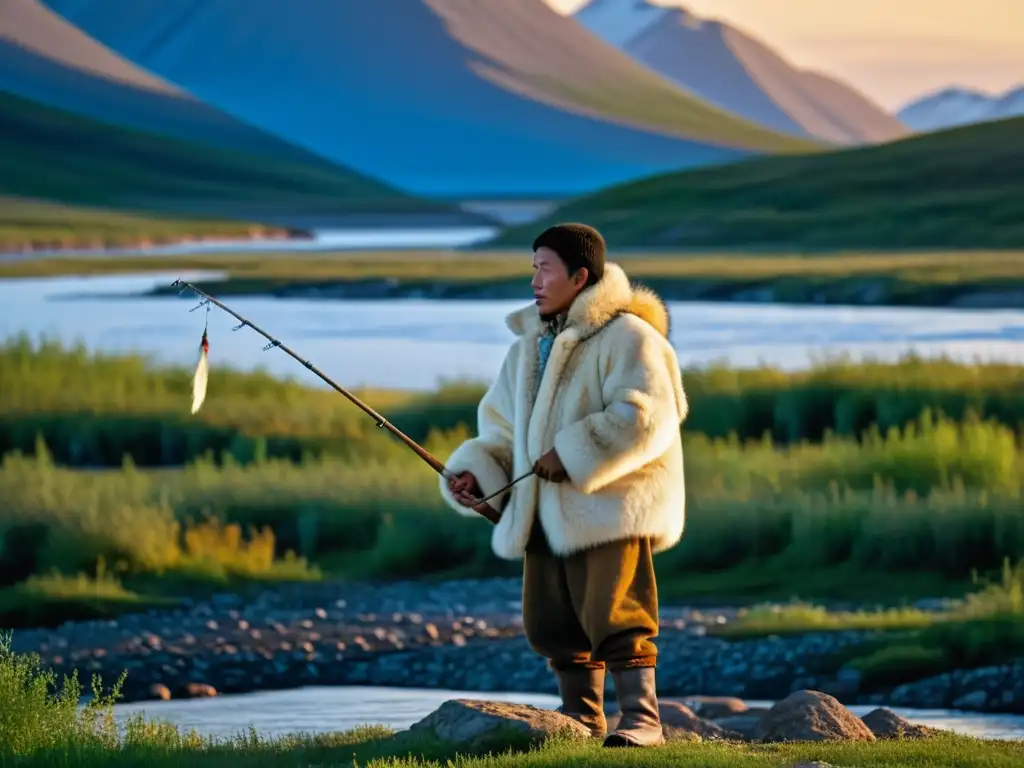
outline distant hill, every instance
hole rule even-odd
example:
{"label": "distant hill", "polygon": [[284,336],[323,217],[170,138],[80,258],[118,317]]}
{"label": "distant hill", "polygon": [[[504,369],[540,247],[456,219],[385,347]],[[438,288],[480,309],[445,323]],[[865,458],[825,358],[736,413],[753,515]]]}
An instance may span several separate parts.
{"label": "distant hill", "polygon": [[822,74],[798,69],[762,42],[723,22],[701,18],[684,9],[654,5],[643,0],[592,0],[575,14],[575,18],[593,33],[624,51],[636,60],[712,104],[777,131],[815,138],[835,144],[858,144],[888,141],[908,134],[907,128],[895,117],[850,86]]}
{"label": "distant hill", "polygon": [[1024,248],[1024,117],[907,138],[883,145],[793,157],[760,158],[717,168],[662,175],[609,189],[568,203],[540,221],[503,231],[488,247],[528,244],[539,230],[555,221],[581,220],[597,227],[608,237],[610,248],[672,248],[777,249]]}
{"label": "distant hill", "polygon": [[445,206],[423,202],[360,175],[337,168],[317,166],[222,149],[120,127],[49,107],[6,92],[0,94],[0,196],[115,208],[127,212],[195,214],[297,226],[297,219],[338,216],[358,212],[421,212],[446,210]]}
{"label": "distant hill", "polygon": [[3,7],[0,13],[0,89],[54,107],[126,127],[230,149],[324,165],[327,161],[205,104],[173,84],[137,66],[90,37],[36,0],[2,0]]}
{"label": "distant hill", "polygon": [[222,0],[180,4],[153,0],[46,0],[46,4],[80,29],[128,59],[228,113],[335,161],[417,194],[448,198],[560,197],[588,192],[606,185],[662,171],[729,161],[760,153],[809,151],[818,144],[769,130],[696,99],[538,0],[375,0],[365,2],[248,0],[244,4]]}
{"label": "distant hill", "polygon": [[1024,116],[1024,85],[998,96],[993,96],[976,90],[961,88],[948,88],[913,100],[900,109],[898,113],[901,120],[916,131],[930,131],[1011,117]]}

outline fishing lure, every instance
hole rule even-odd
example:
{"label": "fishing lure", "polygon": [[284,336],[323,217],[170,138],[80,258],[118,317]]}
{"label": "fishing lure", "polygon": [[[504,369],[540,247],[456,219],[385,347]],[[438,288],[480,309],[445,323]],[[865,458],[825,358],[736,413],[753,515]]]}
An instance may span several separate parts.
{"label": "fishing lure", "polygon": [[207,329],[205,327],[199,348],[199,357],[193,378],[193,397],[191,411],[193,415],[197,413],[205,400],[208,380],[208,360],[209,346]]}

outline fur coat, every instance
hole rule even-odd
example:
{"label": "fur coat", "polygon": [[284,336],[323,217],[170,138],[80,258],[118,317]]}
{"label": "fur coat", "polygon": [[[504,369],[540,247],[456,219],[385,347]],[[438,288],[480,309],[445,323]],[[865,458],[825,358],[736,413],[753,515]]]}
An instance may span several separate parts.
{"label": "fur coat", "polygon": [[[472,472],[486,496],[528,471],[553,446],[566,469],[569,479],[557,484],[532,475],[516,484],[511,491],[487,502],[503,512],[491,535],[493,551],[503,559],[522,559],[537,513],[553,552],[562,556],[625,537],[650,537],[654,553],[677,544],[683,533],[685,494],[680,428],[688,409],[677,356],[668,340],[669,316],[665,304],[650,290],[633,286],[620,266],[608,262],[601,280],[578,295],[568,313],[565,327],[555,340],[535,399],[539,341],[544,327],[535,304],[511,313],[505,321],[516,337],[496,378],[478,406],[478,434],[458,447],[445,464],[453,473]],[[442,476],[440,490],[448,506],[467,516],[479,515],[455,501]]]}

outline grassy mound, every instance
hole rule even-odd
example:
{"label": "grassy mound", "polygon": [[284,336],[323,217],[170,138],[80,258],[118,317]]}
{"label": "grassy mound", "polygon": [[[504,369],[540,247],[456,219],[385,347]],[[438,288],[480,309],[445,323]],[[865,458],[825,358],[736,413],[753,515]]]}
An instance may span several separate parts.
{"label": "grassy mound", "polygon": [[526,246],[546,224],[569,220],[584,221],[601,229],[614,248],[796,248],[812,250],[848,249],[969,248],[1020,249],[1024,242],[1024,118],[1014,118],[897,140],[883,145],[814,154],[760,158],[719,167],[665,174],[607,189],[564,205],[539,222],[509,228],[483,247]]}

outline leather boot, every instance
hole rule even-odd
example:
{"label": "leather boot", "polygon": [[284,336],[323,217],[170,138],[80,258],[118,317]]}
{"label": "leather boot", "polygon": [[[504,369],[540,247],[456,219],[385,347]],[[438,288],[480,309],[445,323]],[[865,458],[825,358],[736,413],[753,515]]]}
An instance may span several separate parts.
{"label": "leather boot", "polygon": [[621,717],[615,731],[607,736],[604,742],[605,747],[651,746],[663,744],[665,740],[661,724],[656,691],[654,667],[637,667],[612,671]]}
{"label": "leather boot", "polygon": [[600,738],[606,734],[607,726],[603,708],[604,698],[605,669],[591,669],[581,666],[563,670],[555,669],[562,705],[557,711],[578,721],[590,730],[593,737]]}

